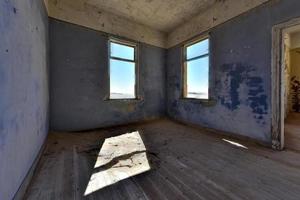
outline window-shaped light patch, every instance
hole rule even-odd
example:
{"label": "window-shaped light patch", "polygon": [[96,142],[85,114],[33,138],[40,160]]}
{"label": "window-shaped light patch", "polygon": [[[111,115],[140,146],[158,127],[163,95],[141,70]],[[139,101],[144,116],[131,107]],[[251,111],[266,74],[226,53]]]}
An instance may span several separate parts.
{"label": "window-shaped light patch", "polygon": [[135,46],[133,45],[129,45],[125,44],[117,43],[111,41],[110,44],[110,99],[132,99],[136,98],[136,75]]}
{"label": "window-shaped light patch", "polygon": [[203,40],[185,47],[185,62],[184,64],[185,68],[184,73],[185,78],[184,97],[186,98],[205,99],[209,99],[209,39]]}

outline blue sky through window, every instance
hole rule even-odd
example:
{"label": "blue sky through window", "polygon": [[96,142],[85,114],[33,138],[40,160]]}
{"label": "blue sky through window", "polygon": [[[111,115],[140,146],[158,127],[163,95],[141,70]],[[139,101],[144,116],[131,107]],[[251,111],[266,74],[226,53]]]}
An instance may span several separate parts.
{"label": "blue sky through window", "polygon": [[[110,61],[110,98],[113,99],[122,99],[135,98],[135,63],[111,58]],[[118,44],[111,42],[111,56],[113,57],[130,60],[134,61],[134,49],[135,48],[124,45]]]}
{"label": "blue sky through window", "polygon": [[187,62],[187,97],[196,98],[196,97],[206,99],[208,98],[208,57],[203,57],[205,58],[202,58],[190,61]]}
{"label": "blue sky through window", "polygon": [[[186,94],[188,98],[208,99],[209,81],[209,41],[208,39],[207,39],[187,47],[186,50],[186,60],[193,59],[189,61],[186,61],[186,83],[187,89]],[[202,57],[198,58],[196,58],[200,56]]]}
{"label": "blue sky through window", "polygon": [[187,59],[189,59],[206,54],[210,53],[209,52],[209,39],[206,39],[197,43],[187,47],[186,51]]}
{"label": "blue sky through window", "polygon": [[133,62],[134,58],[134,48],[129,46],[119,44],[111,42],[111,55],[112,57],[116,57],[125,59],[132,60]]}

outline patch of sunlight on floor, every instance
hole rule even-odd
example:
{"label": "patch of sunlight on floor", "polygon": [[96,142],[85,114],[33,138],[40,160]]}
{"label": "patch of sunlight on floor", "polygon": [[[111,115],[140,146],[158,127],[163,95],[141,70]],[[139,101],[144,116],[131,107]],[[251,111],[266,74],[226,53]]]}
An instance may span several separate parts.
{"label": "patch of sunlight on floor", "polygon": [[98,155],[94,168],[94,172],[91,177],[88,184],[84,194],[86,196],[90,194],[103,188],[123,180],[150,170],[151,168],[148,161],[145,146],[142,140],[138,131],[136,131],[131,133],[127,133],[119,136],[108,138],[104,141],[103,145]]}
{"label": "patch of sunlight on floor", "polygon": [[241,144],[230,140],[225,139],[221,139],[224,141],[230,144],[241,148],[248,149],[247,147]]}

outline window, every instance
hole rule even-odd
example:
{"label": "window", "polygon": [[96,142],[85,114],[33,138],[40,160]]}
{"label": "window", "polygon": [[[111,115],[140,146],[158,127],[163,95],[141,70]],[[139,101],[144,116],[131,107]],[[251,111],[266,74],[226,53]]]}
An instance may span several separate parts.
{"label": "window", "polygon": [[133,44],[116,40],[110,40],[109,43],[110,55],[109,59],[110,87],[110,92],[109,99],[136,99],[136,44]]}
{"label": "window", "polygon": [[202,40],[191,43],[184,46],[184,85],[183,90],[184,98],[202,99],[209,100],[209,38],[205,38],[207,39]]}

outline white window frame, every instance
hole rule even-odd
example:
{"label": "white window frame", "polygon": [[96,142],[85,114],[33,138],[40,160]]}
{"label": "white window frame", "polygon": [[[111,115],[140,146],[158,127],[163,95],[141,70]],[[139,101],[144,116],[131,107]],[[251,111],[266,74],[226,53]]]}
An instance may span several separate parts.
{"label": "white window frame", "polygon": [[[204,35],[206,36],[199,37],[185,44],[184,43],[182,57],[183,57],[182,78],[183,87],[182,90],[182,98],[185,99],[191,99],[203,101],[209,101],[211,96],[210,87],[211,83],[210,82],[211,60],[211,43],[209,35]],[[190,61],[200,59],[205,57],[208,57],[208,98],[196,98],[188,97],[187,94],[187,62]],[[187,59],[187,48],[197,43],[204,41],[204,40],[208,40],[209,41],[208,52],[209,53],[201,55],[193,58]]]}
{"label": "white window frame", "polygon": [[[138,92],[138,44],[130,41],[122,40],[124,39],[109,38],[108,45],[108,75],[109,93],[109,100],[133,100],[138,99],[137,90]],[[110,59],[112,59],[120,61],[134,63],[135,65],[135,84],[134,97],[132,98],[112,98],[111,95],[110,76]],[[134,60],[131,60],[117,57],[111,56],[111,43],[119,44],[122,45],[134,48]]]}

